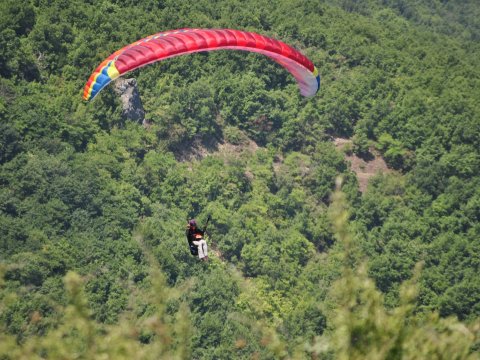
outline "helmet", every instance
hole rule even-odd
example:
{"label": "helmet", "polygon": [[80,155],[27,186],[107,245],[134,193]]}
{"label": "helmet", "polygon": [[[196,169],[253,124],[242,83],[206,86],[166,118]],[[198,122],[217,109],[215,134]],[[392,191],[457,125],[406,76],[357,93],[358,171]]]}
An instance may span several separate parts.
{"label": "helmet", "polygon": [[196,226],[197,224],[196,225],[196,220],[195,219],[191,219],[189,222],[189,225],[192,226]]}

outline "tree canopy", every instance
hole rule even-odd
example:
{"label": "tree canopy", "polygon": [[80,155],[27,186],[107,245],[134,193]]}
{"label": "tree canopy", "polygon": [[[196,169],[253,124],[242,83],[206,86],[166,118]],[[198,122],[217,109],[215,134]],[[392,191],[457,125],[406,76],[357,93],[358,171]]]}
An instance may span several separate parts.
{"label": "tree canopy", "polygon": [[[115,1],[5,0],[0,3],[0,359],[35,358],[301,359],[306,358],[345,359],[478,359],[480,323],[480,103],[480,7],[476,1],[351,0],[303,1],[230,0],[185,2],[166,0]],[[156,32],[181,28],[231,28],[256,32],[289,43],[314,61],[322,77],[321,91],[313,98],[301,98],[294,78],[281,66],[259,54],[227,51],[193,54],[152,64],[127,75],[135,78],[146,114],[144,125],[127,119],[114,87],[107,87],[89,104],[82,100],[83,86],[98,62],[125,45]],[[352,152],[366,159],[374,153],[383,157],[391,171],[374,176],[363,194],[351,166],[332,139],[352,138]],[[187,218],[195,217],[201,226],[209,216],[210,263],[202,263],[190,255],[184,233]]]}

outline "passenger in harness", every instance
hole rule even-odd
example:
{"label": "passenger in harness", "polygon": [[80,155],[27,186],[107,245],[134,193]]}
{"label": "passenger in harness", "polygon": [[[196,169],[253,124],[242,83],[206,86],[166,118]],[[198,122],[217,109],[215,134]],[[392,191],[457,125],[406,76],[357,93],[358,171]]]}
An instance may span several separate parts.
{"label": "passenger in harness", "polygon": [[191,254],[195,256],[199,255],[198,256],[200,260],[204,261],[208,261],[208,249],[207,244],[204,238],[204,230],[198,228],[195,219],[191,219],[188,223],[186,231],[186,235],[190,250]]}

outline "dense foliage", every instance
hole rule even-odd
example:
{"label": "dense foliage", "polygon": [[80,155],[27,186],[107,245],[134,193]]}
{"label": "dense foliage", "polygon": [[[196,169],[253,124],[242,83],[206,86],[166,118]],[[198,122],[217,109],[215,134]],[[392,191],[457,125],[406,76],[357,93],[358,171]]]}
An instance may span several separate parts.
{"label": "dense foliage", "polygon": [[[266,359],[318,357],[327,358],[478,358],[480,303],[480,8],[475,1],[352,0],[302,1],[231,0],[186,2],[166,0],[119,1],[3,0],[0,4],[0,267],[0,358],[133,358],[188,358],[211,359],[256,358]],[[147,127],[122,117],[120,100],[110,85],[89,105],[81,101],[82,87],[95,66],[113,51],[143,36],[179,27],[227,27],[245,29],[276,37],[304,51],[320,69],[323,87],[314,99],[302,99],[290,74],[262,55],[237,52],[202,53],[168,60],[134,72],[145,109]],[[365,193],[359,193],[357,179],[331,139],[338,136],[353,138],[353,151],[366,158],[374,147],[395,171],[375,176]],[[190,256],[184,235],[185,219],[195,216],[202,224],[210,214],[211,261],[205,264]],[[332,200],[337,176],[343,176],[343,194]]]}

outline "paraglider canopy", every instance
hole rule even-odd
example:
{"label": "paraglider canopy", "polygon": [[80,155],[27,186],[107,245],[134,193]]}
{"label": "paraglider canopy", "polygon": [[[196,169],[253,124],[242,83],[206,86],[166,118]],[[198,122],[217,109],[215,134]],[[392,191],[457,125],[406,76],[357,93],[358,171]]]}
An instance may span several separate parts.
{"label": "paraglider canopy", "polygon": [[151,63],[178,56],[203,51],[211,51],[224,49],[249,51],[264,54],[284,67],[295,77],[302,95],[308,97],[315,95],[318,91],[320,86],[320,76],[316,67],[307,57],[292,47],[278,40],[251,32],[227,29],[180,29],[155,34],[139,40],[113,53],[100,64],[91,75],[84,89],[83,98],[88,101],[92,100],[101,90],[113,80],[131,71]]}

